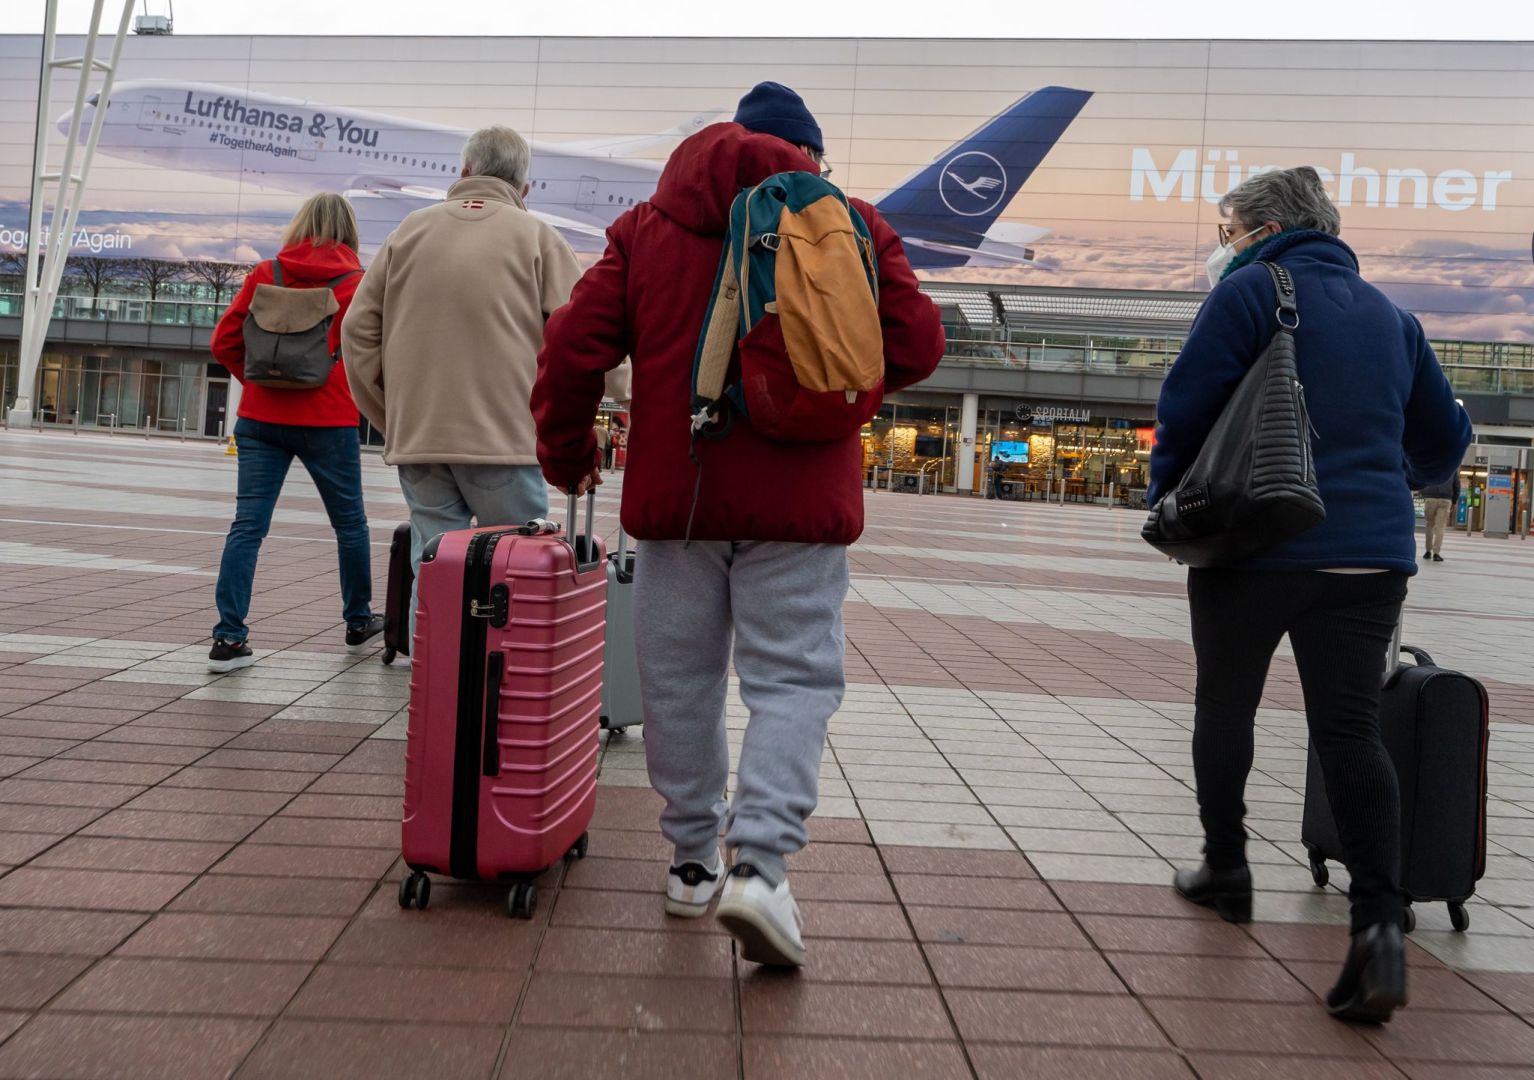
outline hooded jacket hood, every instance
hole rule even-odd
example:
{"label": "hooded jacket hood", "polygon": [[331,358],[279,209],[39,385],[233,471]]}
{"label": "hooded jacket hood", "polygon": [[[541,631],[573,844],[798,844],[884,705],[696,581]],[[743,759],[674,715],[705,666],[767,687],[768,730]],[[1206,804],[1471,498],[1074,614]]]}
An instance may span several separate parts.
{"label": "hooded jacket hood", "polygon": [[307,284],[321,283],[361,268],[357,253],[342,244],[328,243],[317,245],[305,238],[281,250],[277,257],[287,283],[300,282]]}
{"label": "hooded jacket hood", "polygon": [[693,233],[724,236],[731,204],[742,189],[753,186],[775,173],[790,171],[818,171],[813,161],[795,146],[774,136],[751,132],[734,122],[710,125],[684,140],[671,155],[664,168],[650,203],[666,216]]}

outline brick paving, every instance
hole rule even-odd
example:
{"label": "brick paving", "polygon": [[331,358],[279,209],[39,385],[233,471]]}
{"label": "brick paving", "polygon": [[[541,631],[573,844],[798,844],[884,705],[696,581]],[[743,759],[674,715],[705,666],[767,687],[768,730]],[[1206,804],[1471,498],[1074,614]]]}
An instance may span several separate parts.
{"label": "brick paving", "polygon": [[[1198,836],[1187,747],[1193,670],[1179,572],[1137,543],[1138,515],[1103,509],[871,494],[868,535],[855,551],[846,706],[832,724],[812,845],[791,864],[812,958],[802,975],[773,974],[738,960],[712,922],[667,920],[659,907],[665,859],[637,731],[607,742],[589,858],[545,873],[535,920],[509,921],[501,890],[438,881],[426,913],[398,909],[398,821],[407,671],[343,652],[332,545],[316,493],[295,469],[259,567],[252,637],[261,663],[228,677],[203,668],[219,548],[232,508],[234,463],[209,446],[19,433],[0,435],[0,1077],[987,1077],[1303,1077],[1509,1080],[1534,1076],[1534,637],[1534,552],[1520,541],[1449,540],[1446,562],[1413,582],[1408,639],[1486,678],[1494,699],[1491,855],[1468,935],[1452,934],[1442,908],[1423,908],[1411,948],[1413,1006],[1382,1031],[1336,1024],[1317,1005],[1345,949],[1345,873],[1316,890],[1297,841],[1305,742],[1293,661],[1279,657],[1263,708],[1250,795],[1258,922],[1236,929],[1183,904],[1166,887],[1173,865],[1197,858]],[[403,512],[391,471],[370,458],[364,470],[381,582],[388,531]]]}

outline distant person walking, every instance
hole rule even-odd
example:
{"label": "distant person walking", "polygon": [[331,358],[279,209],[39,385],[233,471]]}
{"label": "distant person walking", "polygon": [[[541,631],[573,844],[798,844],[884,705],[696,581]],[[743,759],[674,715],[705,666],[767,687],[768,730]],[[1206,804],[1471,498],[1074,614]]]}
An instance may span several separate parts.
{"label": "distant person walking", "polygon": [[1350,878],[1352,944],[1340,976],[1325,999],[1330,1012],[1342,1018],[1381,1022],[1406,1001],[1399,797],[1396,775],[1381,740],[1377,714],[1382,673],[1411,574],[1416,571],[1413,487],[1447,480],[1460,465],[1472,429],[1417,321],[1362,278],[1356,256],[1339,238],[1340,218],[1315,169],[1304,167],[1256,175],[1223,197],[1219,247],[1208,261],[1212,288],[1162,389],[1148,498],[1152,504],[1178,485],[1236,388],[1278,329],[1273,280],[1257,260],[1275,261],[1292,275],[1301,319],[1295,334],[1300,380],[1315,430],[1312,442],[1316,477],[1327,512],[1325,522],[1234,567],[1190,570],[1188,584],[1197,679],[1192,755],[1204,841],[1204,863],[1176,874],[1175,887],[1183,896],[1239,923],[1251,918],[1252,876],[1247,864],[1244,792],[1254,753],[1254,722],[1273,654],[1287,633],[1304,691],[1310,738],[1318,753]]}
{"label": "distant person walking", "polygon": [[394,466],[411,516],[411,563],[417,570],[427,542],[440,533],[481,525],[517,525],[548,515],[548,495],[537,461],[530,397],[546,319],[566,301],[580,272],[571,249],[555,229],[525,208],[531,152],[523,137],[509,128],[491,125],[472,134],[463,148],[461,176],[441,203],[411,213],[387,239],[362,282],[343,329],[347,373],[360,410],[384,437],[383,461]]}
{"label": "distant person walking", "polygon": [[988,468],[991,490],[990,495],[991,499],[999,500],[1003,499],[1003,483],[1006,474],[1007,460],[1005,454],[998,454],[992,460]]}
{"label": "distant person walking", "polygon": [[342,321],[360,281],[357,223],[350,204],[338,194],[319,194],[304,203],[286,229],[277,258],[255,266],[215,328],[211,343],[212,356],[244,385],[233,433],[238,447],[236,516],[225,542],[216,589],[219,616],[207,667],[220,674],[255,663],[246,625],[258,556],[293,458],[299,459],[315,484],[337,538],[345,638],[348,649],[359,652],[383,631],[383,616],[371,613],[371,546],[362,493],[358,411],[351,396],[342,364],[334,361],[322,385],[305,389],[262,385],[247,378],[245,331],[259,289],[328,289],[335,301],[326,344],[331,358],[338,357]]}
{"label": "distant person walking", "polygon": [[1442,483],[1428,486],[1421,491],[1424,501],[1426,540],[1423,561],[1444,562],[1441,552],[1446,531],[1461,492],[1460,478],[1457,471],[1451,479]]}
{"label": "distant person walking", "polygon": [[596,435],[598,451],[602,459],[602,468],[610,473],[612,469],[614,453],[614,444],[610,429],[605,425],[598,424],[596,428]]}
{"label": "distant person walking", "polygon": [[[751,416],[732,414],[732,428],[693,440],[693,365],[722,254],[731,207],[739,193],[777,173],[826,173],[820,127],[796,92],[765,82],[743,97],[734,123],[711,125],[680,143],[663,170],[653,199],[627,212],[610,228],[608,249],[550,323],[533,398],[539,433],[539,456],[550,483],[577,492],[599,481],[593,424],[604,374],[632,353],[634,394],[621,520],[638,545],[634,603],[648,765],[652,784],[665,800],[660,827],[672,847],[664,906],[674,916],[701,917],[719,892],[718,917],[752,962],[797,966],[805,961],[800,912],[789,886],[786,859],[808,842],[807,820],[814,811],[828,720],[839,706],[845,687],[843,610],[849,579],[847,548],[862,532],[861,438],[856,432],[822,441],[780,442],[757,430]],[[899,237],[870,205],[850,200],[870,230],[877,264],[877,311],[867,302],[888,392],[930,376],[945,345],[938,311],[919,290]],[[750,713],[732,806],[723,797],[731,772],[725,713],[732,660]],[[733,856],[728,876],[719,849],[721,827]]]}

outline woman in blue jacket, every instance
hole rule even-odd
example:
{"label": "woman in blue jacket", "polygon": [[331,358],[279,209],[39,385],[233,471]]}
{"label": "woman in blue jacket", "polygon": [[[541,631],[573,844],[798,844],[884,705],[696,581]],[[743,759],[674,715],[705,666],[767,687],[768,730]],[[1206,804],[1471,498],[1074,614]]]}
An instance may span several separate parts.
{"label": "woman in blue jacket", "polygon": [[1310,737],[1318,752],[1350,877],[1352,943],[1341,976],[1326,998],[1329,1010],[1343,1018],[1383,1022],[1406,1000],[1399,843],[1400,807],[1396,777],[1380,737],[1377,714],[1382,671],[1416,560],[1412,489],[1449,478],[1460,466],[1472,429],[1418,323],[1360,276],[1356,255],[1338,238],[1340,218],[1314,168],[1260,173],[1221,199],[1220,245],[1207,263],[1213,288],[1160,395],[1149,495],[1152,503],[1177,485],[1240,381],[1278,329],[1273,280],[1258,260],[1281,263],[1294,278],[1300,322],[1296,335],[1299,373],[1312,421],[1316,476],[1327,511],[1325,522],[1234,567],[1191,570],[1188,585],[1198,674],[1193,755],[1206,857],[1200,868],[1178,872],[1174,885],[1183,896],[1237,922],[1250,920],[1252,879],[1245,857],[1244,788],[1252,764],[1254,723],[1272,655],[1288,633],[1304,691]]}

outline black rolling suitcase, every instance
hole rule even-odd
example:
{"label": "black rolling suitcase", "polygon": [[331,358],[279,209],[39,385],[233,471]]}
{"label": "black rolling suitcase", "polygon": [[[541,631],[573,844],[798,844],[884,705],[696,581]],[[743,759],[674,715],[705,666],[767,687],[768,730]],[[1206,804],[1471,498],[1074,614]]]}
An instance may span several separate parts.
{"label": "black rolling suitcase", "polygon": [[385,664],[392,664],[396,656],[410,656],[410,608],[413,591],[414,575],[411,560],[411,526],[408,522],[397,525],[391,538],[386,588],[384,644],[382,659]]}
{"label": "black rolling suitcase", "polygon": [[[1446,901],[1454,930],[1464,931],[1470,923],[1465,907],[1485,869],[1489,714],[1486,690],[1475,678],[1437,666],[1424,650],[1400,645],[1398,632],[1381,696],[1380,722],[1383,739],[1397,773],[1402,807],[1402,883],[1409,902]],[[1340,845],[1314,746],[1309,752],[1302,832],[1316,885],[1324,886],[1328,879],[1326,859],[1340,860]],[[1409,933],[1415,926],[1415,915],[1408,906],[1405,927]],[[1400,664],[1401,654],[1412,656],[1414,664]]]}

